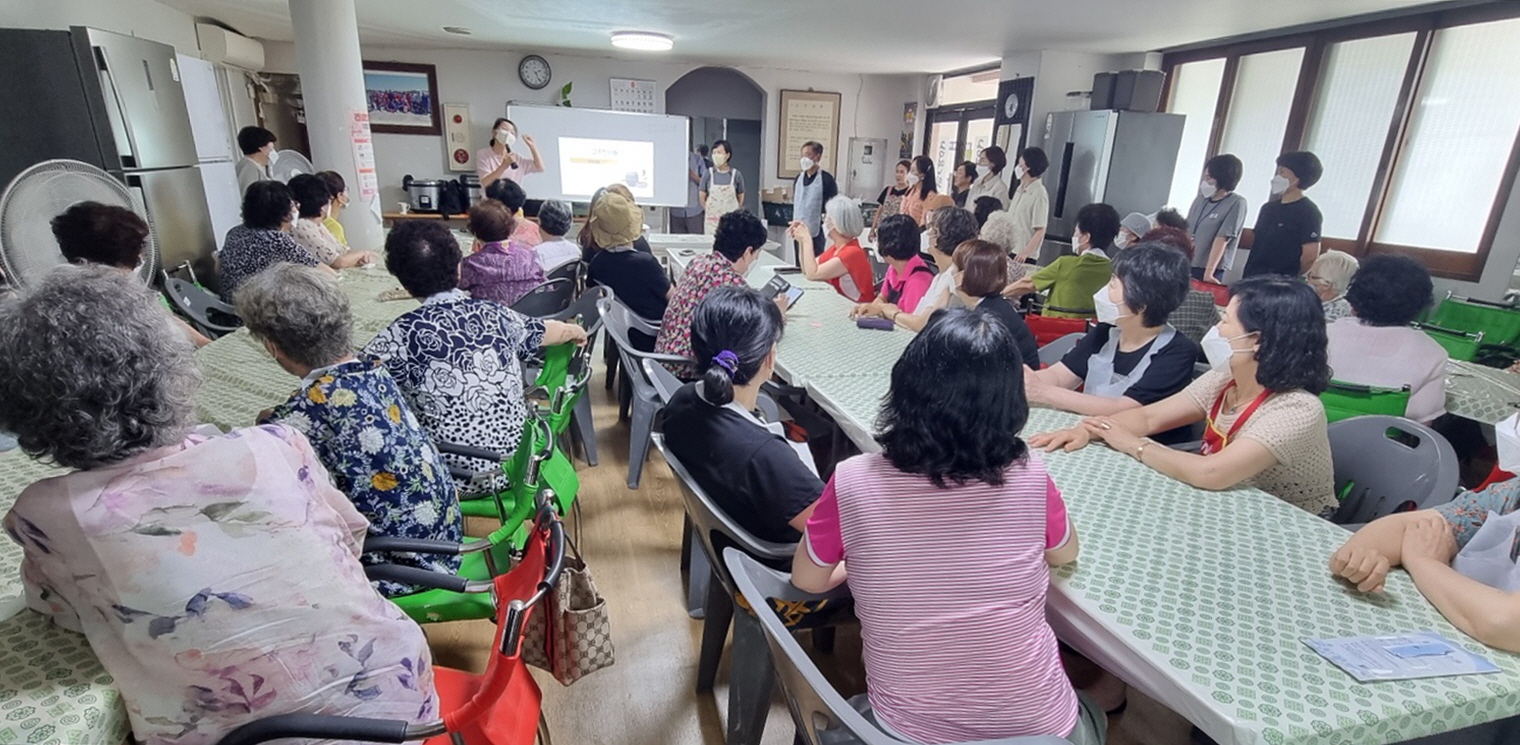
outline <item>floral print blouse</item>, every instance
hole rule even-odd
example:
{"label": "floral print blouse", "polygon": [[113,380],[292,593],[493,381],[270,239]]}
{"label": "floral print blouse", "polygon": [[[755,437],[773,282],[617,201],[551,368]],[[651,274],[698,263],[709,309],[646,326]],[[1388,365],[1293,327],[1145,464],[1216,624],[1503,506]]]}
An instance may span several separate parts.
{"label": "floral print blouse", "polygon": [[[370,522],[369,535],[463,542],[463,522],[452,477],[394,382],[377,358],[348,361],[312,372],[289,400],[272,411],[270,420],[290,426],[306,435],[336,486]],[[458,556],[365,553],[360,559],[364,564],[389,563],[412,566],[443,574],[457,574],[461,560]],[[416,592],[423,588],[386,581],[378,582],[380,591],[389,597]]]}
{"label": "floral print blouse", "polygon": [[[657,353],[692,357],[691,326],[695,309],[711,290],[726,286],[746,286],[745,278],[734,270],[732,261],[715,250],[693,260],[680,279],[667,306],[655,348]],[[669,365],[674,374],[686,381],[697,377],[697,372],[689,365]]]}
{"label": "floral print blouse", "polygon": [[253,229],[240,225],[228,231],[222,249],[217,255],[221,294],[224,300],[232,302],[234,293],[243,281],[278,263],[287,262],[316,267],[320,263],[311,253],[297,244],[290,234],[277,230]]}
{"label": "floral print blouse", "polygon": [[29,606],[69,629],[82,632],[122,693],[135,739],[148,745],[197,745],[213,743],[236,727],[254,719],[290,712],[426,721],[438,716],[430,652],[421,629],[369,584],[358,556],[368,523],[330,482],[315,452],[301,434],[287,427],[267,424],[212,437],[198,435],[110,466],[44,479],[24,490],[4,520],[5,529],[25,550],[22,571]]}
{"label": "floral print blouse", "polygon": [[330,265],[347,252],[347,248],[325,225],[322,221],[308,218],[299,218],[292,223],[290,233],[295,242],[324,264]]}
{"label": "floral print blouse", "polygon": [[491,300],[508,305],[515,303],[532,289],[545,281],[545,275],[532,248],[512,241],[487,243],[477,252],[465,258],[461,266],[459,287],[479,299]]}
{"label": "floral print blouse", "polygon": [[1520,477],[1496,483],[1481,491],[1465,491],[1449,503],[1436,506],[1434,510],[1444,518],[1451,527],[1459,549],[1465,547],[1487,519],[1490,512],[1505,516],[1520,506]]}
{"label": "floral print blouse", "polygon": [[[509,455],[517,448],[526,418],[522,362],[533,357],[543,342],[544,322],[523,316],[496,302],[469,298],[462,290],[452,290],[426,298],[422,307],[401,316],[365,346],[364,354],[380,357],[434,443],[454,443]],[[444,453],[445,463],[475,472],[495,470],[498,463]],[[459,484],[466,495],[480,491],[467,484]]]}

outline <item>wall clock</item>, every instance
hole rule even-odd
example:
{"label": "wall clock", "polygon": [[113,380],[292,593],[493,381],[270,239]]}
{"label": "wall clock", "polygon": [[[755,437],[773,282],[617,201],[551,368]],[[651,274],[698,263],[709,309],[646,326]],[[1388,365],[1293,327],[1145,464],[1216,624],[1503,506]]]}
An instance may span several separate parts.
{"label": "wall clock", "polygon": [[521,82],[530,89],[537,90],[545,88],[552,79],[552,71],[550,65],[543,57],[533,54],[522,58],[518,67],[518,72]]}

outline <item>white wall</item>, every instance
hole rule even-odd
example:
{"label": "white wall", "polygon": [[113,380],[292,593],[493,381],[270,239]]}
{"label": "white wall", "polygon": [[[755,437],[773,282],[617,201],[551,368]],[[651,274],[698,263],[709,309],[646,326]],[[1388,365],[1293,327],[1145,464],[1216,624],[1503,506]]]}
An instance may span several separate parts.
{"label": "white wall", "polygon": [[[571,100],[576,107],[605,108],[610,107],[610,76],[656,80],[658,110],[664,112],[664,90],[687,72],[703,65],[655,60],[632,60],[570,55],[545,55],[553,70],[553,81],[542,91],[529,90],[517,79],[516,66],[523,53],[509,50],[426,50],[365,46],[362,53],[366,60],[435,64],[441,102],[469,104],[474,147],[485,147],[493,119],[503,114],[507,100],[553,104],[563,83],[574,82]],[[777,125],[780,89],[808,89],[842,93],[839,150],[844,151],[851,136],[884,138],[895,144],[899,136],[903,103],[919,100],[919,76],[852,75],[763,68],[735,68],[752,78],[766,93],[762,174],[745,176],[752,189],[790,185],[775,176]],[[441,137],[379,134],[374,138],[383,204],[388,209],[404,198],[398,184],[406,173],[418,178],[448,176],[447,155]],[[265,41],[267,71],[292,73],[295,69],[293,45]]]}
{"label": "white wall", "polygon": [[192,15],[151,0],[4,0],[0,4],[0,26],[13,28],[64,29],[74,25],[87,26],[173,45],[179,53],[200,56]]}

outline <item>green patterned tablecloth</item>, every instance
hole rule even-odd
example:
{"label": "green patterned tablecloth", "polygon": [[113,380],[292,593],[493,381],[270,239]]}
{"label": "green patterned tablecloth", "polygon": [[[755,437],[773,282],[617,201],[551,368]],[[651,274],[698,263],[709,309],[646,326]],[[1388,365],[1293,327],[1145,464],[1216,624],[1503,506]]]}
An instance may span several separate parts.
{"label": "green patterned tablecloth", "polygon": [[[0,744],[67,743],[71,745],[117,745],[124,742],[129,728],[126,713],[111,677],[104,671],[82,635],[53,626],[45,616],[26,609],[0,622]],[[0,454],[0,515],[9,511],[19,493],[32,482],[67,471],[39,463],[17,450]],[[22,550],[7,536],[0,536],[0,605],[13,605],[23,594],[20,573]]]}
{"label": "green patterned tablecloth", "polygon": [[1510,417],[1520,410],[1520,376],[1500,369],[1449,359],[1447,363],[1446,396],[1446,406],[1449,412],[1460,417],[1491,425]]}

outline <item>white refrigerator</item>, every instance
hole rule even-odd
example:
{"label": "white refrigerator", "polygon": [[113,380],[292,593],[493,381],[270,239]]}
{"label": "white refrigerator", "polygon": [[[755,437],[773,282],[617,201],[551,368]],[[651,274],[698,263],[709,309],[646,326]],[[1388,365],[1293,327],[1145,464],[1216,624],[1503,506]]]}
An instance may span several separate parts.
{"label": "white refrigerator", "polygon": [[218,252],[222,246],[228,231],[241,222],[241,197],[235,171],[236,162],[241,156],[235,145],[235,136],[218,78],[218,70],[211,62],[180,54],[178,59],[198,162],[196,167],[200,171]]}

